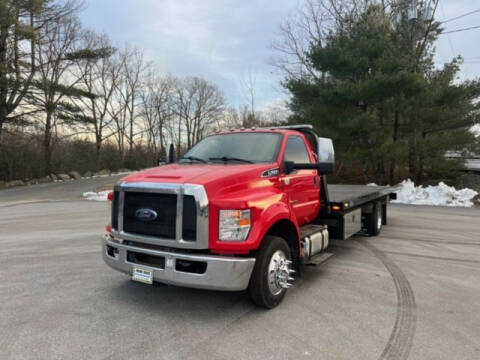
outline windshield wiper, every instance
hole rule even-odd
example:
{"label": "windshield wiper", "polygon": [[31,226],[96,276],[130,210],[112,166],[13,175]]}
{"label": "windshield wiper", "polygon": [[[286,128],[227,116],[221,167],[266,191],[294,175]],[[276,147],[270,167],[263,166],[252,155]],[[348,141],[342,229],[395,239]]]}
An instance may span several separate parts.
{"label": "windshield wiper", "polygon": [[183,159],[190,160],[190,162],[197,161],[204,163],[207,163],[207,161],[201,158],[193,156],[185,156],[180,159],[181,160],[185,160]]}
{"label": "windshield wiper", "polygon": [[211,160],[215,161],[216,160],[220,160],[225,162],[230,161],[236,161],[240,162],[249,163],[253,164],[255,162],[245,159],[241,159],[241,158],[222,156],[224,157],[212,157],[208,159]]}

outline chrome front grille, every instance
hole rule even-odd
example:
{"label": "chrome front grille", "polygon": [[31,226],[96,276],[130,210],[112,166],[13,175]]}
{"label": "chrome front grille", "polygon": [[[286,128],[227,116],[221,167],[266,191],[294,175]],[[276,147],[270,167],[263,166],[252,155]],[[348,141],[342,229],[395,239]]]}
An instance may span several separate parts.
{"label": "chrome front grille", "polygon": [[[115,192],[118,192],[118,206],[114,211],[119,215],[111,235],[123,240],[135,241],[164,246],[191,249],[208,249],[208,198],[203,185],[187,184],[147,183],[123,183],[115,187]],[[153,210],[158,214],[158,218],[151,222],[142,222],[135,218],[135,212],[140,208],[147,208]]]}
{"label": "chrome front grille", "polygon": [[[124,231],[133,234],[147,235],[170,239],[176,239],[176,217],[177,195],[173,194],[168,194],[144,192],[134,192],[126,191],[124,194],[123,219],[123,225]],[[136,214],[139,209],[150,209],[157,215],[154,220],[146,222],[138,219]]]}

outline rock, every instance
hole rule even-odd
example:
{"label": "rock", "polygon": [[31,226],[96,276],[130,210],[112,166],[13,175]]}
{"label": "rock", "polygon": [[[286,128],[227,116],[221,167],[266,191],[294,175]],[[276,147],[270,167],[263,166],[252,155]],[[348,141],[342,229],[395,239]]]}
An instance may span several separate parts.
{"label": "rock", "polygon": [[83,176],[87,178],[91,177],[93,175],[91,171],[86,171]]}
{"label": "rock", "polygon": [[123,168],[121,169],[120,169],[116,172],[121,173],[127,173],[132,171],[129,169]]}
{"label": "rock", "polygon": [[111,173],[111,171],[107,169],[104,169],[100,171],[95,173],[95,175],[103,176],[108,175],[112,174]]}
{"label": "rock", "polygon": [[51,180],[50,176],[46,176],[46,177],[38,179],[37,182],[41,184],[43,183],[47,183],[52,182],[52,178]]}
{"label": "rock", "polygon": [[70,176],[66,174],[57,174],[58,179],[62,181],[65,181],[70,180]]}
{"label": "rock", "polygon": [[472,203],[473,203],[475,207],[480,207],[480,194],[478,195],[477,195],[472,199]]}
{"label": "rock", "polygon": [[77,180],[81,179],[81,175],[76,171],[70,171],[68,174],[71,178]]}
{"label": "rock", "polygon": [[21,180],[16,180],[8,182],[7,181],[6,186],[7,188],[19,186],[25,186],[25,183]]}
{"label": "rock", "polygon": [[58,180],[58,178],[55,174],[51,173],[53,174],[50,174],[50,179],[51,177],[52,181],[54,181]]}

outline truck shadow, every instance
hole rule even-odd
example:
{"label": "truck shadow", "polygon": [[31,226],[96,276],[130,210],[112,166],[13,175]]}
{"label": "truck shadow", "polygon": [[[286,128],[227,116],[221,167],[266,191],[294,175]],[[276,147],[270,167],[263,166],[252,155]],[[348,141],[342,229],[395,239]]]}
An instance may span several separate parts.
{"label": "truck shadow", "polygon": [[[246,291],[229,292],[205,290],[163,285],[147,285],[135,282],[120,274],[107,290],[107,301],[113,306],[120,306],[123,311],[134,312],[140,315],[151,316],[168,314],[169,317],[188,316],[194,319],[200,319],[204,320],[212,318],[236,316],[234,314],[249,312],[269,312],[252,304]],[[334,266],[336,261],[344,259],[354,259],[357,251],[365,251],[352,241],[347,244],[343,241],[333,243],[331,251],[335,255],[324,264],[316,266],[306,266],[285,299],[287,302],[298,296],[305,296],[309,288],[322,285],[322,276],[329,274],[328,267]]]}
{"label": "truck shadow", "polygon": [[226,315],[230,312],[247,311],[258,309],[250,302],[246,291],[234,292],[225,292],[186,288],[174,286],[151,285],[146,285],[129,280],[121,281],[111,287],[107,299],[117,306],[122,306],[126,310],[138,312],[152,315],[157,314],[168,314],[172,316],[188,314],[189,317],[202,318],[208,318],[213,316],[222,314]]}

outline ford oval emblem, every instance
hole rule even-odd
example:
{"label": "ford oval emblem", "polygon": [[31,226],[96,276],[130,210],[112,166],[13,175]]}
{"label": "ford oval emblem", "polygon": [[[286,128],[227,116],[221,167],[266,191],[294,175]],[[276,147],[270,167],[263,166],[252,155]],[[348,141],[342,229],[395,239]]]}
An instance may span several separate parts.
{"label": "ford oval emblem", "polygon": [[136,218],[141,221],[147,222],[154,221],[157,217],[158,216],[157,214],[154,210],[145,208],[140,208],[142,209],[138,209],[135,213]]}

